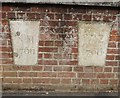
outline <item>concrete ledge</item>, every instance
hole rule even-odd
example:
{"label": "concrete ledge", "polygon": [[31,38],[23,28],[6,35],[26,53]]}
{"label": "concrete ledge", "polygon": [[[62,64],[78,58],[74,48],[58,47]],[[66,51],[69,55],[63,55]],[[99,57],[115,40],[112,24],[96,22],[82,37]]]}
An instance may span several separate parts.
{"label": "concrete ledge", "polygon": [[96,0],[1,0],[0,2],[5,3],[31,3],[46,4],[59,4],[74,5],[83,5],[98,6],[112,6],[116,7],[120,6],[120,0],[97,0],[97,3]]}

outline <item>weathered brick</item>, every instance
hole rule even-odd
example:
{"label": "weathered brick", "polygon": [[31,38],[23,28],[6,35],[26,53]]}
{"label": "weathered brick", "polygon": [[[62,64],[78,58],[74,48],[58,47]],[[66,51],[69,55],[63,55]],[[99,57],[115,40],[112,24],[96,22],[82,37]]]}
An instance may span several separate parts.
{"label": "weathered brick", "polygon": [[96,78],[96,73],[78,73],[77,77],[78,75],[78,78]]}
{"label": "weathered brick", "polygon": [[45,41],[45,46],[53,46],[54,45],[54,41]]}
{"label": "weathered brick", "polygon": [[88,67],[90,66],[85,66],[84,68],[84,72],[89,72],[87,73],[92,72],[93,72],[93,67],[92,66]]}
{"label": "weathered brick", "polygon": [[39,52],[58,52],[58,48],[54,48],[44,47],[40,47],[39,50]]}
{"label": "weathered brick", "polygon": [[7,18],[10,19],[15,19],[16,18],[15,13],[11,12],[10,11],[7,15]]}
{"label": "weathered brick", "polygon": [[37,77],[56,77],[57,75],[57,73],[53,72],[38,72],[37,75]]}
{"label": "weathered brick", "polygon": [[74,67],[74,71],[81,72],[83,72],[83,67],[79,67],[81,66],[77,67]]}
{"label": "weathered brick", "polygon": [[44,66],[43,69],[45,71],[52,71],[52,66]]}
{"label": "weathered brick", "polygon": [[88,21],[92,20],[92,16],[90,15],[85,14],[82,16],[82,20],[84,20]]}
{"label": "weathered brick", "polygon": [[116,42],[109,42],[108,47],[111,48],[116,48]]}
{"label": "weathered brick", "polygon": [[18,76],[21,77],[37,77],[37,72],[18,72]]}
{"label": "weathered brick", "polygon": [[51,80],[52,79],[46,78],[32,78],[33,83],[38,83],[45,84],[49,84]]}
{"label": "weathered brick", "polygon": [[107,61],[106,64],[106,66],[117,66],[118,64],[118,62],[116,61]]}
{"label": "weathered brick", "polygon": [[63,41],[55,41],[55,46],[63,46]]}
{"label": "weathered brick", "polygon": [[64,72],[60,73],[59,71],[58,76],[59,77],[76,77],[76,74],[72,72]]}
{"label": "weathered brick", "polygon": [[71,17],[73,17],[73,20],[82,20],[82,14],[75,14]]}
{"label": "weathered brick", "polygon": [[109,54],[118,54],[118,49],[108,49],[107,52]]}
{"label": "weathered brick", "polygon": [[45,65],[57,65],[57,60],[44,60],[43,63]]}
{"label": "weathered brick", "polygon": [[52,60],[53,55],[51,54],[44,54],[44,58],[51,58]]}
{"label": "weathered brick", "polygon": [[72,67],[66,66],[65,65],[62,69],[62,71],[72,71]]}
{"label": "weathered brick", "polygon": [[82,84],[90,84],[90,79],[82,79]]}
{"label": "weathered brick", "polygon": [[20,78],[3,78],[3,83],[22,83],[22,79]]}
{"label": "weathered brick", "polygon": [[108,84],[108,79],[100,79],[100,84]]}
{"label": "weathered brick", "polygon": [[42,71],[43,70],[43,66],[32,66],[32,70],[37,71]]}
{"label": "weathered brick", "polygon": [[71,84],[71,79],[61,79],[61,84]]}
{"label": "weathered brick", "polygon": [[104,70],[104,72],[112,72],[112,67],[105,67]]}
{"label": "weathered brick", "polygon": [[1,59],[0,62],[0,64],[13,64],[13,59]]}
{"label": "weathered brick", "polygon": [[53,69],[55,71],[62,71],[62,66],[54,66]]}
{"label": "weathered brick", "polygon": [[60,84],[60,79],[54,78],[55,79],[51,79],[51,82],[50,80],[51,84]]}
{"label": "weathered brick", "polygon": [[91,79],[91,84],[97,84],[95,85],[99,84],[99,79]]}
{"label": "weathered brick", "polygon": [[72,53],[78,53],[78,48],[72,48]]}
{"label": "weathered brick", "polygon": [[7,71],[2,73],[3,77],[17,77],[17,72],[11,72]]}
{"label": "weathered brick", "polygon": [[111,79],[109,83],[111,85],[118,84],[119,80],[117,79]]}
{"label": "weathered brick", "polygon": [[58,14],[55,14],[55,19],[60,20],[58,19],[63,20],[63,14],[59,13],[61,14],[56,13]]}
{"label": "weathered brick", "polygon": [[23,78],[23,83],[32,83],[31,79],[32,80],[33,79],[29,78]]}
{"label": "weathered brick", "polygon": [[99,73],[98,75],[97,73],[97,78],[114,78],[114,74],[112,73]]}
{"label": "weathered brick", "polygon": [[64,20],[72,20],[72,14],[64,14]]}
{"label": "weathered brick", "polygon": [[106,58],[108,60],[114,60],[115,58],[115,56],[113,55],[107,55]]}

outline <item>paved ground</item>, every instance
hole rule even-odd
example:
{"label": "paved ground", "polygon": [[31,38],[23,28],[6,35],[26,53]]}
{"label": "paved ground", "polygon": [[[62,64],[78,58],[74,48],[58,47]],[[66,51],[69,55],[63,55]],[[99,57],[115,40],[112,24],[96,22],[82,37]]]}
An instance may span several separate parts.
{"label": "paved ground", "polygon": [[3,91],[3,96],[118,96],[118,92],[47,92],[43,91],[45,92],[41,91],[5,91],[4,93]]}

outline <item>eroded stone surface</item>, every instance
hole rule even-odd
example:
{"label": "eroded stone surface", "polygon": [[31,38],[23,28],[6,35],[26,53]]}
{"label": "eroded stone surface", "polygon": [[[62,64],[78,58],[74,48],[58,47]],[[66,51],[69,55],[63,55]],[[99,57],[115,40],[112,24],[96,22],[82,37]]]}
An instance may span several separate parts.
{"label": "eroded stone surface", "polygon": [[39,22],[37,21],[10,21],[10,25],[12,37],[14,57],[14,61],[16,65],[33,65],[37,64],[38,54],[38,50],[39,34]]}
{"label": "eroded stone surface", "polygon": [[109,36],[111,27],[109,23],[93,22],[80,22],[79,25],[79,65],[92,66],[101,66],[105,65],[105,61],[107,49],[108,41]]}

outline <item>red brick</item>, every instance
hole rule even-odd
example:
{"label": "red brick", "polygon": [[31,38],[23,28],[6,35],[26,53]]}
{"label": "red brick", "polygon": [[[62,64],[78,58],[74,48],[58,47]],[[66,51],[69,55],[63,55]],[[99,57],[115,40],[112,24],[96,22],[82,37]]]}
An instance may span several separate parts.
{"label": "red brick", "polygon": [[55,14],[55,19],[59,19],[63,20],[63,14]]}
{"label": "red brick", "polygon": [[9,19],[13,19],[16,18],[15,13],[11,12],[10,11],[7,15],[8,20]]}
{"label": "red brick", "polygon": [[13,64],[13,59],[1,59],[0,62],[0,64]]}
{"label": "red brick", "polygon": [[54,42],[55,41],[45,41],[45,46],[53,46]]}
{"label": "red brick", "polygon": [[76,20],[82,20],[82,14],[75,14],[74,16],[73,14],[73,19]]}
{"label": "red brick", "polygon": [[59,26],[58,21],[49,21],[49,25],[52,26]]}
{"label": "red brick", "polygon": [[45,46],[45,41],[39,41],[39,45],[41,46]]}
{"label": "red brick", "polygon": [[78,48],[72,48],[72,53],[78,53]]}
{"label": "red brick", "polygon": [[82,20],[90,21],[92,18],[92,16],[90,15],[85,14],[84,16],[83,14],[83,19]]}
{"label": "red brick", "polygon": [[88,8],[84,7],[83,7],[79,9],[76,7],[77,8],[72,8],[68,9],[69,13],[83,13],[81,14],[86,13],[87,10],[86,9]]}
{"label": "red brick", "polygon": [[112,67],[105,67],[104,70],[104,72],[112,72]]}
{"label": "red brick", "polygon": [[57,65],[57,61],[55,60],[44,60],[43,63],[43,65]]}
{"label": "red brick", "polygon": [[55,46],[63,46],[63,41],[55,41]]}
{"label": "red brick", "polygon": [[0,51],[5,52],[12,52],[12,51],[11,47],[0,47]]}
{"label": "red brick", "polygon": [[11,11],[13,9],[9,6],[2,6],[2,11]]}
{"label": "red brick", "polygon": [[43,69],[45,71],[52,71],[52,66],[44,66]]}
{"label": "red brick", "polygon": [[72,79],[72,83],[75,84],[81,84],[81,80],[83,79],[77,79],[79,78],[75,79]]}
{"label": "red brick", "polygon": [[38,72],[37,75],[39,77],[56,77],[57,75],[57,73],[53,72]]}
{"label": "red brick", "polygon": [[10,53],[1,53],[0,56],[0,58],[12,58],[14,56]]}
{"label": "red brick", "polygon": [[31,7],[31,11],[36,12],[49,12],[50,10],[50,8],[43,6],[39,7]]}
{"label": "red brick", "polygon": [[3,83],[22,83],[22,79],[20,78],[3,78]]}
{"label": "red brick", "polygon": [[51,79],[47,78],[32,78],[33,83],[37,83],[44,84],[49,84],[51,81]]}
{"label": "red brick", "polygon": [[18,76],[21,77],[37,77],[37,72],[18,72]]}
{"label": "red brick", "polygon": [[70,61],[66,64],[69,65],[78,65],[78,61],[74,60],[76,61]]}
{"label": "red brick", "polygon": [[118,54],[118,49],[108,49],[107,52],[109,54]]}
{"label": "red brick", "polygon": [[112,21],[112,16],[103,16],[103,21],[108,22]]}
{"label": "red brick", "polygon": [[56,71],[62,71],[62,66],[57,66],[53,67],[53,70]]}
{"label": "red brick", "polygon": [[100,84],[108,84],[108,79],[100,79]]}
{"label": "red brick", "polygon": [[96,74],[94,73],[78,73],[78,78],[96,78]]}
{"label": "red brick", "polygon": [[108,47],[111,48],[116,48],[116,42],[109,42]]}
{"label": "red brick", "polygon": [[72,14],[64,14],[64,20],[72,20]]}
{"label": "red brick", "polygon": [[98,75],[97,73],[97,78],[114,78],[114,74],[110,73],[99,73]]}
{"label": "red brick", "polygon": [[72,67],[64,66],[62,69],[62,71],[72,71]]}
{"label": "red brick", "polygon": [[54,58],[57,59],[62,59],[62,54],[54,54]]}
{"label": "red brick", "polygon": [[117,66],[118,64],[118,62],[116,61],[107,61],[106,64],[106,66]]}
{"label": "red brick", "polygon": [[93,20],[96,21],[100,21],[102,18],[102,16],[100,15],[93,15]]}
{"label": "red brick", "polygon": [[74,71],[81,72],[83,72],[83,67],[79,67],[81,66],[77,67],[74,67]]}
{"label": "red brick", "polygon": [[117,79],[111,79],[109,83],[111,85],[118,84],[119,82],[119,80]]}
{"label": "red brick", "polygon": [[43,58],[43,54],[38,54],[38,58],[41,58],[39,59]]}
{"label": "red brick", "polygon": [[82,79],[82,84],[90,84],[90,79]]}
{"label": "red brick", "polygon": [[58,76],[59,77],[76,77],[76,74],[72,72],[62,72],[60,73],[59,71]]}
{"label": "red brick", "polygon": [[61,79],[61,84],[71,84],[71,79]]}
{"label": "red brick", "polygon": [[17,66],[17,70],[22,71],[31,71],[31,66]]}
{"label": "red brick", "polygon": [[116,55],[115,58],[115,60],[120,60],[120,55]]}
{"label": "red brick", "polygon": [[2,19],[6,18],[6,16],[7,16],[5,12],[2,12]]}
{"label": "red brick", "polygon": [[51,79],[51,84],[60,84],[60,79]]}
{"label": "red brick", "polygon": [[32,70],[35,71],[42,71],[43,70],[43,66],[32,66]]}
{"label": "red brick", "polygon": [[7,66],[3,66],[3,71],[13,71],[12,66],[6,65]]}
{"label": "red brick", "polygon": [[44,54],[44,58],[51,58],[52,60],[53,55],[51,54]]}
{"label": "red brick", "polygon": [[91,84],[99,84],[99,79],[91,79]]}
{"label": "red brick", "polygon": [[67,9],[66,8],[56,7],[52,7],[51,10],[51,12],[60,13],[67,13]]}
{"label": "red brick", "polygon": [[110,34],[111,34],[111,37],[114,36],[118,35],[118,31],[116,30],[112,30]]}
{"label": "red brick", "polygon": [[23,78],[23,83],[32,83],[31,79],[32,80],[33,79],[29,78]]}
{"label": "red brick", "polygon": [[113,72],[119,72],[119,67],[114,67],[113,70]]}
{"label": "red brick", "polygon": [[35,13],[27,13],[28,18],[31,19],[35,19],[36,16]]}
{"label": "red brick", "polygon": [[85,66],[84,68],[84,72],[89,72],[87,73],[92,72],[93,72],[93,67],[89,66],[91,67],[88,66]]}
{"label": "red brick", "polygon": [[8,71],[2,73],[3,77],[17,77],[17,72],[8,72],[10,71],[6,72]]}
{"label": "red brick", "polygon": [[39,50],[39,52],[58,52],[58,48],[54,48],[44,47],[40,47]]}
{"label": "red brick", "polygon": [[113,55],[107,55],[106,58],[108,60],[114,60],[115,56]]}
{"label": "red brick", "polygon": [[117,41],[117,37],[115,36],[110,36],[109,39],[109,41]]}

